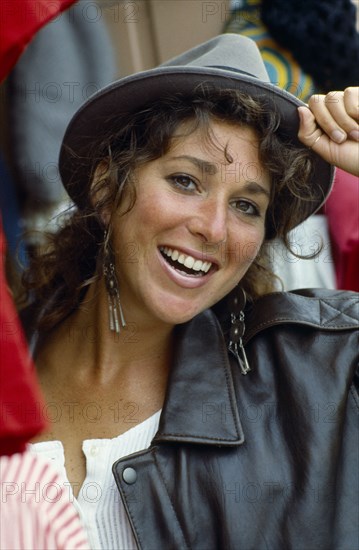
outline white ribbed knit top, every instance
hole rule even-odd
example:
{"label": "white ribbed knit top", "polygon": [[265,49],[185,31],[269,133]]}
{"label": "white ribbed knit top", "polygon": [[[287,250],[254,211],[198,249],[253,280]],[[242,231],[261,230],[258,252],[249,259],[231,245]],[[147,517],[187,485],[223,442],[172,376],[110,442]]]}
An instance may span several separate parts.
{"label": "white ribbed knit top", "polygon": [[61,476],[67,491],[69,500],[73,502],[78,510],[88,536],[90,544],[92,550],[131,550],[137,547],[112,472],[112,466],[115,461],[130,454],[148,448],[158,428],[160,410],[149,418],[120,435],[111,439],[97,439],[85,440],[82,447],[86,460],[86,477],[77,498],[74,497],[66,472],[64,449],[61,441],[48,441],[31,444],[31,451],[46,457],[51,460]]}

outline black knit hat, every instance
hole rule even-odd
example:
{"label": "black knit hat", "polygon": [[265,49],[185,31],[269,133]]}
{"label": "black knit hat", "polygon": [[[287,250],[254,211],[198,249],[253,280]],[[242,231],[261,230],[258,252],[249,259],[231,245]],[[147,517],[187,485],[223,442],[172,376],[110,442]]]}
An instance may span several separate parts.
{"label": "black knit hat", "polygon": [[351,0],[262,0],[261,13],[262,20],[267,27],[272,37],[282,46],[290,51],[303,70],[310,74],[321,91],[342,90],[349,86],[357,85],[359,78],[359,35],[356,29],[356,8]]}

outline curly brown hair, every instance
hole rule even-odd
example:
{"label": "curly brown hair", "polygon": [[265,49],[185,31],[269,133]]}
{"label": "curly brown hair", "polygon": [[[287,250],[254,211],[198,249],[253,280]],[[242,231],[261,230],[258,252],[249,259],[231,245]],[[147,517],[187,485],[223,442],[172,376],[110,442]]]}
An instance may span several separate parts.
{"label": "curly brown hair", "polygon": [[[214,120],[231,124],[251,127],[256,131],[259,141],[259,159],[271,175],[271,198],[266,218],[266,241],[280,236],[289,249],[288,233],[311,209],[312,201],[318,199],[308,182],[312,167],[309,155],[303,146],[294,147],[280,132],[280,116],[273,108],[269,108],[265,95],[261,101],[234,89],[220,90],[201,86],[191,96],[180,94],[165,97],[133,114],[115,116],[103,121],[103,127],[109,129],[100,143],[95,140],[88,155],[93,159],[91,173],[86,181],[82,181],[82,209],[71,209],[63,219],[62,226],[56,234],[46,235],[46,244],[32,257],[30,267],[24,275],[24,286],[39,311],[43,310],[39,324],[40,330],[49,330],[79,306],[89,285],[101,275],[100,268],[104,239],[103,212],[114,212],[121,201],[125,189],[133,194],[131,204],[136,200],[131,178],[136,168],[161,157],[169,150],[176,130],[185,123],[189,133],[200,127],[210,138],[210,123]],[[264,246],[241,282],[248,295],[253,298],[272,290],[274,277],[269,270]]]}

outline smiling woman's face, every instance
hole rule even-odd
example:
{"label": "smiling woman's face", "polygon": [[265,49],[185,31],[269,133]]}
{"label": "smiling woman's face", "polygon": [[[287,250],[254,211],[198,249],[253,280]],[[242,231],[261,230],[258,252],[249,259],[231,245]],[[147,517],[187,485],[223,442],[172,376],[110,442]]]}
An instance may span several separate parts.
{"label": "smiling woman's face", "polygon": [[113,220],[112,242],[116,257],[116,268],[119,280],[121,301],[127,320],[136,317],[175,325],[187,321],[203,310],[213,305],[230,292],[245,274],[262,244],[265,230],[265,216],[270,196],[270,177],[259,161],[257,136],[251,128],[234,126],[225,123],[211,122],[212,141],[206,140],[202,131],[198,129],[187,136],[181,127],[169,151],[162,157],[135,170],[136,201],[132,209],[123,215],[121,207]]}

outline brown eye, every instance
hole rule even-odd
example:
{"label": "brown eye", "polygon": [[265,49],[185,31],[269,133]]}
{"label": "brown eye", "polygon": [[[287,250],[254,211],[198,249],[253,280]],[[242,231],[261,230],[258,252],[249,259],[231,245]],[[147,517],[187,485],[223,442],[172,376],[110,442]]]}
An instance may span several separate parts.
{"label": "brown eye", "polygon": [[192,177],[185,174],[177,174],[170,176],[168,179],[174,186],[180,189],[188,191],[193,191],[197,189],[197,185],[193,178]]}
{"label": "brown eye", "polygon": [[244,200],[238,200],[234,202],[234,206],[236,210],[250,216],[260,216],[259,211],[257,207],[255,205],[248,201]]}

